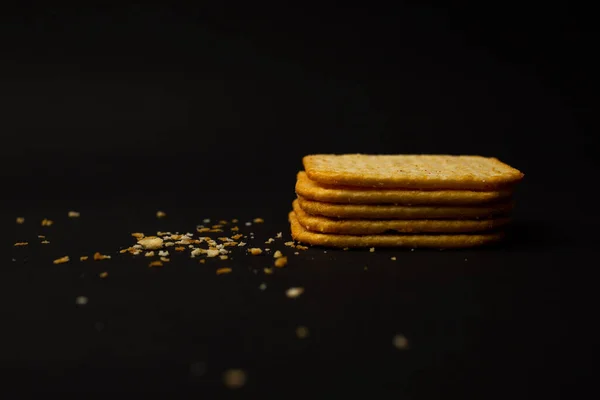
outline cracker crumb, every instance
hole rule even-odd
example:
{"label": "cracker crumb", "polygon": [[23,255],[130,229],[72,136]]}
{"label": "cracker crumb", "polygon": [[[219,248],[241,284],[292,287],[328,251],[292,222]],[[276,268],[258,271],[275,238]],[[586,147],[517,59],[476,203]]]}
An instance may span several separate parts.
{"label": "cracker crumb", "polygon": [[262,254],[263,250],[259,248],[252,248],[248,249],[248,252],[253,255],[258,255]]}
{"label": "cracker crumb", "polygon": [[170,259],[166,257],[162,256],[164,257],[160,257],[160,260],[163,262],[170,262]]}
{"label": "cracker crumb", "polygon": [[206,260],[203,258],[204,259],[200,259],[199,262],[201,264],[205,264]]}
{"label": "cracker crumb", "polygon": [[54,222],[51,220],[44,218],[41,223],[41,226],[49,226],[47,227],[51,226]]}
{"label": "cracker crumb", "polygon": [[40,239],[44,239],[47,237],[44,235],[38,235],[38,238]]}
{"label": "cracker crumb", "polygon": [[202,249],[196,248],[190,253],[190,257],[193,258],[197,257],[195,256],[200,256],[204,251]]}
{"label": "cracker crumb", "polygon": [[278,232],[276,235],[276,238],[282,238],[282,232]]}
{"label": "cracker crumb", "polygon": [[233,223],[238,223],[239,221],[239,220],[235,218],[230,221]]}
{"label": "cracker crumb", "polygon": [[101,272],[99,275],[99,277],[104,279],[105,278],[108,276],[108,272]]}
{"label": "cracker crumb", "polygon": [[271,268],[264,268],[264,273],[268,275],[274,274],[273,273],[273,269]]}
{"label": "cracker crumb", "polygon": [[145,257],[151,257],[155,256],[155,252],[153,251],[148,251],[145,253]]}
{"label": "cracker crumb", "polygon": [[269,238],[266,242],[265,240],[265,244],[269,244],[274,242],[276,240],[273,238]]}
{"label": "cracker crumb", "polygon": [[80,213],[76,211],[69,211],[68,213],[68,217],[71,218],[78,218],[80,217]]}
{"label": "cracker crumb", "polygon": [[308,250],[308,247],[307,246],[299,245],[294,246],[297,248],[295,249],[304,250]]}
{"label": "cracker crumb", "polygon": [[47,240],[44,240],[39,243],[43,244],[47,244],[51,243]]}
{"label": "cracker crumb", "polygon": [[263,282],[263,284],[262,282],[259,286],[259,289],[262,291],[266,290],[267,286],[267,284]]}
{"label": "cracker crumb", "polygon": [[259,217],[260,218],[254,218],[253,222],[257,224],[262,223],[264,223],[264,219]]}
{"label": "cracker crumb", "polygon": [[165,242],[164,245],[166,247],[171,247],[175,245],[173,242]]}
{"label": "cracker crumb", "polygon": [[206,251],[207,258],[208,257],[215,257],[219,255],[219,250],[215,249],[210,249]]}
{"label": "cracker crumb", "polygon": [[292,287],[286,290],[286,296],[289,298],[295,298],[299,297],[304,291],[304,288],[300,287]]}
{"label": "cracker crumb", "polygon": [[153,236],[148,236],[138,240],[138,244],[142,246],[144,249],[149,250],[157,250],[163,247],[163,240],[161,237]]}
{"label": "cracker crumb", "polygon": [[111,259],[111,256],[109,255],[104,255],[98,252],[96,252],[93,256],[94,261],[95,260],[98,260]]}
{"label": "cracker crumb", "polygon": [[410,249],[411,253],[412,252],[416,250],[413,248]]}
{"label": "cracker crumb", "polygon": [[162,211],[157,211],[156,216],[158,218],[162,218],[166,217],[166,213]]}
{"label": "cracker crumb", "polygon": [[132,236],[137,239],[139,240],[140,239],[144,238],[145,235],[144,234],[139,232],[134,232],[136,233],[131,233],[131,237]]}
{"label": "cracker crumb", "polygon": [[274,263],[275,267],[280,268],[282,268],[286,266],[288,261],[288,258],[286,257],[279,257],[281,258],[277,258]]}
{"label": "cracker crumb", "polygon": [[397,258],[393,256],[390,258],[392,261],[396,261],[397,259]]}
{"label": "cracker crumb", "polygon": [[394,336],[393,341],[393,346],[398,349],[400,350],[404,350],[408,348],[408,342],[407,338],[404,335],[398,334]]}
{"label": "cracker crumb", "polygon": [[253,224],[251,222],[247,222],[246,221],[245,226],[250,226]]}
{"label": "cracker crumb", "polygon": [[164,257],[169,256],[169,252],[165,250],[162,250],[158,252],[158,255],[162,257]]}
{"label": "cracker crumb", "polygon": [[88,260],[89,257],[87,256],[81,256],[80,259],[80,261],[84,261]]}
{"label": "cracker crumb", "polygon": [[75,303],[78,305],[85,305],[87,304],[89,299],[85,296],[78,296],[77,298],[76,296]]}
{"label": "cracker crumb", "polygon": [[247,243],[243,242],[240,242],[238,245],[238,247],[242,247],[246,246]]}
{"label": "cracker crumb", "polygon": [[298,252],[294,252],[294,255],[298,255],[301,253]]}
{"label": "cracker crumb", "polygon": [[15,247],[26,246],[28,245],[28,242],[16,242],[14,245]]}
{"label": "cracker crumb", "polygon": [[210,231],[210,228],[206,227],[197,227],[196,231],[199,233],[208,232]]}
{"label": "cracker crumb", "polygon": [[294,247],[295,245],[293,241],[287,241],[289,242],[285,242],[284,245],[288,247]]}
{"label": "cracker crumb", "polygon": [[375,252],[375,248],[373,247],[372,246],[369,250],[369,252]]}
{"label": "cracker crumb", "polygon": [[239,389],[243,387],[246,383],[247,379],[246,374],[243,370],[239,369],[228,369],[223,375],[223,381],[225,386],[230,389]]}
{"label": "cracker crumb", "polygon": [[203,220],[203,223],[207,224],[211,222],[212,221],[208,218],[207,218]]}
{"label": "cracker crumb", "polygon": [[155,261],[153,261],[150,263],[149,264],[150,269],[152,267],[162,267],[163,265],[163,263],[161,261],[157,260]]}
{"label": "cracker crumb", "polygon": [[16,219],[16,223],[19,224],[23,224],[25,222],[25,218],[23,217],[17,217]]}
{"label": "cracker crumb", "polygon": [[227,260],[229,257],[226,255],[221,255],[218,257],[222,260]]}
{"label": "cracker crumb", "polygon": [[296,336],[300,339],[304,339],[308,337],[309,335],[309,331],[307,327],[305,326],[298,326],[296,329]]}
{"label": "cracker crumb", "polygon": [[230,237],[234,240],[238,240],[242,238],[244,236],[241,234],[237,234]]}
{"label": "cracker crumb", "polygon": [[283,255],[280,250],[276,250],[274,254],[273,255],[274,258],[279,258],[283,256]]}
{"label": "cracker crumb", "polygon": [[216,270],[216,274],[218,275],[225,274],[232,272],[232,269],[227,267],[223,268],[219,268]]}
{"label": "cracker crumb", "polygon": [[59,264],[66,263],[70,261],[69,256],[67,255],[54,260],[53,263],[54,264]]}

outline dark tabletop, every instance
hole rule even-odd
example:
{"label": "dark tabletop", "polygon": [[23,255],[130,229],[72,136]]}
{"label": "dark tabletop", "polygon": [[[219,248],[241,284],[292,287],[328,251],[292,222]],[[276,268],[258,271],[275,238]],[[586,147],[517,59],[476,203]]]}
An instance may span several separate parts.
{"label": "dark tabletop", "polygon": [[[545,25],[526,32],[525,10],[509,24],[489,25],[465,18],[460,9],[446,15],[418,8],[366,18],[358,9],[343,19],[323,16],[311,25],[273,18],[255,21],[240,14],[227,18],[195,10],[132,7],[116,14],[91,10],[60,13],[25,10],[2,14],[3,37],[17,37],[1,52],[1,193],[0,359],[3,399],[55,393],[161,394],[164,398],[299,396],[330,398],[350,394],[380,398],[560,398],[574,394],[591,371],[589,340],[594,313],[590,312],[594,281],[587,277],[593,263],[595,207],[592,196],[582,190],[594,165],[589,138],[582,129],[581,75],[556,65],[557,59],[584,60],[572,45],[579,40]],[[384,249],[370,250],[294,249],[283,244],[291,239],[287,219],[293,198],[295,178],[304,154],[325,152],[478,154],[497,157],[526,173],[517,193],[514,221],[506,241],[487,248],[460,250]],[[118,252],[136,242],[130,233],[191,232],[208,217],[212,223],[235,220],[249,245],[283,252],[290,262],[267,276],[263,269],[273,264],[272,254],[250,256],[243,247],[235,247],[227,260],[212,257],[202,264],[186,252],[173,252],[162,268],[149,268],[150,259]],[[231,368],[245,373],[245,386],[235,390],[226,387],[222,377]],[[112,259],[79,261],[80,255],[107,254]],[[285,296],[290,287],[305,288],[297,299]],[[71,262],[54,265],[52,260],[69,254]],[[216,275],[220,267],[231,267],[231,273]],[[79,218],[68,218],[68,211],[80,211]],[[54,221],[53,226],[40,226],[44,218]],[[404,346],[394,346],[397,337],[405,339]],[[263,243],[281,232],[272,244]]]}

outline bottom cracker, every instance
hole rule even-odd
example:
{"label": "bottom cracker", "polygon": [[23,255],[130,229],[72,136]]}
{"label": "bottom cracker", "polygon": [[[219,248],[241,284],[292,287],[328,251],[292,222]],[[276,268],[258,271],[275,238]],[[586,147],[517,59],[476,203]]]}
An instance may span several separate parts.
{"label": "bottom cracker", "polygon": [[294,211],[290,211],[289,218],[292,238],[299,242],[316,246],[337,247],[341,248],[372,247],[446,248],[465,248],[481,246],[497,242],[501,240],[504,236],[503,232],[472,234],[429,234],[407,235],[348,235],[319,233],[306,230],[299,222]]}

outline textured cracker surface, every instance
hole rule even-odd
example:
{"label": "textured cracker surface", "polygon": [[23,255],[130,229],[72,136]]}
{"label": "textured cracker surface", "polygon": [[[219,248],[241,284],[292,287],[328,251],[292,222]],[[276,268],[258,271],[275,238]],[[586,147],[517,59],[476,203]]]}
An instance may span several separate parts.
{"label": "textured cracker surface", "polygon": [[337,247],[341,248],[376,247],[443,248],[466,248],[480,246],[497,242],[501,240],[504,236],[504,232],[498,232],[483,234],[416,234],[412,235],[408,234],[402,235],[348,235],[317,233],[306,230],[298,221],[294,212],[289,212],[289,219],[292,238],[299,242],[315,246]]}
{"label": "textured cracker surface", "polygon": [[467,155],[463,156],[443,155],[390,155],[344,154],[340,155],[328,154],[307,155],[303,159],[304,169],[311,180],[326,184],[337,185],[396,188],[432,189],[487,190],[515,184],[521,180],[524,175],[516,169],[494,158]]}
{"label": "textured cracker surface", "polygon": [[305,171],[300,171],[297,175],[297,180],[295,188],[297,194],[308,199],[324,202],[354,204],[392,204],[415,205],[465,205],[491,203],[510,198],[513,192],[511,189],[488,191],[456,190],[426,190],[394,189],[342,186],[328,185],[313,181],[308,177]]}
{"label": "textured cracker surface", "polygon": [[293,207],[297,220],[306,230],[315,232],[326,233],[359,235],[372,234],[381,234],[392,231],[403,233],[467,233],[493,230],[505,226],[510,222],[510,218],[503,218],[480,220],[347,220],[333,219],[325,217],[312,215],[308,214],[301,209],[297,200],[293,201]]}
{"label": "textured cracker surface", "polygon": [[372,205],[325,203],[306,199],[300,196],[297,199],[300,207],[308,214],[325,216],[335,218],[360,219],[461,219],[476,219],[480,218],[487,219],[496,216],[505,215],[509,214],[513,207],[512,201],[498,204],[478,206],[413,206],[391,205]]}

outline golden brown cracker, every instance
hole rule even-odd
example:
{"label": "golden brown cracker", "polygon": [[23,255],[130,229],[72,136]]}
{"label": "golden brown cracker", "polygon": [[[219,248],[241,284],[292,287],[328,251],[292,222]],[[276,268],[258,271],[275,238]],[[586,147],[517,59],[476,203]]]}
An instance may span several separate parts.
{"label": "golden brown cracker", "polygon": [[497,202],[511,197],[513,189],[483,191],[463,190],[418,190],[377,188],[327,185],[311,180],[304,171],[300,171],[297,175],[295,190],[297,194],[305,198],[317,201],[325,202],[351,204],[392,204],[415,205],[462,205],[481,204]]}
{"label": "golden brown cracker", "polygon": [[467,234],[422,234],[374,235],[349,235],[318,233],[306,230],[298,221],[296,215],[293,211],[289,213],[289,219],[292,238],[296,241],[315,246],[321,246],[343,248],[376,247],[397,247],[420,248],[466,248],[480,246],[498,242],[504,237],[504,233],[500,231],[491,233]]}
{"label": "golden brown cracker", "polygon": [[381,234],[393,231],[403,233],[465,233],[487,231],[500,228],[506,225],[510,222],[510,218],[504,217],[492,219],[476,220],[389,220],[335,219],[307,214],[299,205],[298,201],[294,200],[293,207],[297,220],[306,230],[315,232],[328,233],[358,235],[375,234]]}
{"label": "golden brown cracker", "polygon": [[509,214],[513,207],[513,202],[508,202],[478,206],[419,206],[346,204],[317,202],[298,196],[299,206],[308,214],[325,216],[333,218],[354,219],[404,219],[408,220],[421,219],[487,219],[496,216]]}
{"label": "golden brown cracker", "polygon": [[384,188],[443,189],[474,190],[489,190],[515,184],[523,178],[524,174],[495,158],[469,155],[384,155],[362,154],[316,154],[303,157],[304,169],[311,180],[326,184]]}

